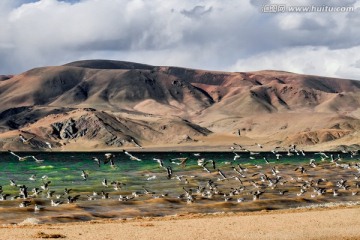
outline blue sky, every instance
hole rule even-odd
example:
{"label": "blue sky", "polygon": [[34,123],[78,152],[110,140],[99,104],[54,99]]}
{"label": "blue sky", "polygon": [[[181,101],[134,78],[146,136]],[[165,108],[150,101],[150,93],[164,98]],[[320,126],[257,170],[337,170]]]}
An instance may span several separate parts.
{"label": "blue sky", "polygon": [[[327,76],[360,79],[360,0],[354,0],[220,0],[82,0],[0,0],[0,74],[16,74],[38,66],[59,65],[82,59],[110,59],[132,61],[156,65],[171,65],[204,69],[234,71],[249,71],[267,69],[272,69]],[[337,12],[298,12],[266,13],[262,12],[264,5],[290,6],[353,6],[355,11]]]}

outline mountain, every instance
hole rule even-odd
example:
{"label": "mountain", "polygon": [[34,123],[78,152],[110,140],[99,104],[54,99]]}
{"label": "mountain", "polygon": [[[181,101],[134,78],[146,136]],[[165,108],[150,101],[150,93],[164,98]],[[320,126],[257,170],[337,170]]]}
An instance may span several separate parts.
{"label": "mountain", "polygon": [[[360,144],[360,81],[297,74],[280,71],[234,72],[221,72],[162,66],[153,66],[144,64],[109,60],[84,60],[57,66],[36,68],[14,76],[0,75],[0,149],[37,150],[46,149],[46,142],[50,142],[55,150],[101,150],[129,148],[141,145],[146,149],[224,150],[229,148],[234,142],[255,149],[256,143],[263,143],[266,149],[293,144],[309,150],[322,150],[352,148],[357,149]],[[18,136],[20,134],[31,139],[30,144],[23,144]]]}

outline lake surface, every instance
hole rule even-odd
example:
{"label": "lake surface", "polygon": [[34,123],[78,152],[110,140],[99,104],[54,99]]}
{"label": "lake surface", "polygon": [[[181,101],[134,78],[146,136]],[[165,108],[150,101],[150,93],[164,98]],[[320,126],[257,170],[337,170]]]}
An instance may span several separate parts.
{"label": "lake surface", "polygon": [[[31,157],[25,161],[20,161],[8,152],[0,153],[0,183],[5,200],[0,201],[0,224],[20,223],[29,218],[35,218],[41,223],[52,223],[95,220],[107,218],[111,219],[196,213],[237,212],[292,208],[309,206],[315,204],[335,202],[358,201],[358,168],[359,156],[352,156],[346,153],[327,153],[328,158],[321,160],[322,155],[316,153],[296,154],[289,156],[284,152],[278,161],[273,153],[262,153],[251,155],[247,153],[238,153],[241,157],[235,160],[232,152],[201,153],[155,152],[130,152],[142,161],[130,160],[129,156],[122,153],[113,152],[115,168],[103,163],[105,153],[60,153],[50,152],[28,153],[16,153],[21,156],[33,155],[38,159],[44,159],[42,163],[36,163]],[[206,164],[207,172],[197,161],[202,158],[215,161],[216,165],[214,170],[211,163]],[[22,197],[18,190],[24,185],[28,188],[28,198]],[[189,159],[185,166],[179,165],[180,160],[169,160],[186,157]],[[164,164],[163,168],[153,158],[163,159]],[[101,160],[100,168],[91,157],[96,157]],[[85,181],[81,175],[83,169],[89,175]],[[169,165],[173,172],[170,179],[166,169]],[[116,191],[110,182],[120,182]],[[51,206],[51,200],[62,202],[57,206]],[[42,184],[50,182],[47,190],[41,189]],[[33,195],[32,188],[39,188],[40,193]],[[309,159],[315,159],[315,166],[309,166]],[[25,201],[30,205],[25,207],[18,206]],[[68,197],[77,199],[72,203],[68,203]],[[307,172],[301,173],[299,166],[303,166]],[[40,210],[34,211],[35,204],[40,205]],[[10,186],[10,180],[14,181],[17,186]],[[330,154],[332,154],[336,162],[331,162]],[[32,175],[36,175],[35,180],[28,180]],[[71,189],[68,194],[64,193],[65,188]],[[107,180],[108,186],[103,185],[103,179]],[[226,179],[219,174],[218,169],[225,175]],[[49,198],[48,191],[53,191],[53,195]],[[254,200],[254,195],[259,195],[259,199]],[[334,189],[338,195],[334,197]],[[271,163],[266,163],[264,157]],[[41,177],[47,176],[46,180]]]}

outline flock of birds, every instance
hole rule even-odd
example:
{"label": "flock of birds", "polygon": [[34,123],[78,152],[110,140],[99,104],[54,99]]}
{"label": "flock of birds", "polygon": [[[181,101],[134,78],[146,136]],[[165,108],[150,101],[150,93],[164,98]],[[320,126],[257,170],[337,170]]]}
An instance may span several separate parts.
{"label": "flock of birds", "polygon": [[[185,153],[186,157],[173,158],[168,160],[157,158],[151,159],[159,166],[155,172],[143,176],[145,182],[158,181],[168,181],[169,185],[168,190],[177,189],[173,192],[155,192],[142,185],[141,190],[134,191],[124,190],[124,186],[128,184],[117,180],[111,181],[105,178],[99,184],[105,189],[101,191],[83,194],[75,194],[77,189],[65,188],[61,192],[53,190],[55,183],[45,175],[38,179],[36,174],[31,175],[27,180],[32,183],[37,182],[37,186],[30,190],[27,182],[18,184],[16,180],[9,179],[10,186],[14,189],[18,189],[16,196],[5,192],[0,184],[0,201],[17,201],[20,208],[33,206],[35,213],[49,207],[56,207],[65,203],[71,204],[80,201],[89,201],[105,199],[115,199],[119,201],[144,200],[151,198],[177,198],[178,202],[195,203],[205,200],[239,203],[246,201],[256,201],[260,199],[306,198],[313,199],[324,197],[353,196],[358,195],[360,184],[360,166],[359,151],[352,151],[341,154],[332,154],[321,152],[308,154],[313,158],[308,158],[308,163],[294,167],[294,163],[284,164],[281,160],[295,156],[300,156],[306,160],[308,152],[297,149],[296,145],[292,145],[285,149],[279,147],[272,150],[272,153],[264,154],[260,152],[264,147],[260,144],[255,144],[256,151],[252,151],[240,145],[234,143],[230,148],[234,157],[225,161],[204,158],[202,153]],[[117,164],[117,155],[113,153],[105,153],[102,159],[95,157],[88,160],[99,167],[99,171],[103,168],[117,169],[121,171],[121,164]],[[32,155],[22,156],[9,150],[9,154],[21,161],[33,161],[37,164],[41,164],[45,161]],[[86,181],[92,177],[89,171],[85,169],[79,169],[79,180]],[[131,160],[141,162],[142,159],[123,149],[124,154]],[[30,140],[20,136],[21,141],[25,143]],[[345,153],[349,160],[342,160]],[[41,206],[39,202],[46,204]],[[111,186],[114,190],[109,190]]]}

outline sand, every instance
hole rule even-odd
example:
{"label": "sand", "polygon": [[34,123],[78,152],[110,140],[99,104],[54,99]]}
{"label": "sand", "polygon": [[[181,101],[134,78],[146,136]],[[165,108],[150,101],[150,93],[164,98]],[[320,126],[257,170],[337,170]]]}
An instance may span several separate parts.
{"label": "sand", "polygon": [[129,240],[134,239],[211,239],[338,239],[360,239],[360,206],[349,207],[285,210],[233,214],[231,213],[206,215],[188,215],[146,219],[139,219],[87,222],[45,225],[4,226],[0,227],[0,239],[35,239],[48,238],[52,239],[57,238],[85,240],[96,239],[125,239]]}

